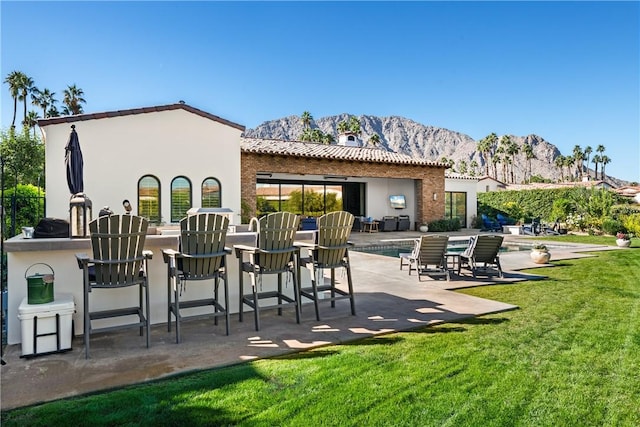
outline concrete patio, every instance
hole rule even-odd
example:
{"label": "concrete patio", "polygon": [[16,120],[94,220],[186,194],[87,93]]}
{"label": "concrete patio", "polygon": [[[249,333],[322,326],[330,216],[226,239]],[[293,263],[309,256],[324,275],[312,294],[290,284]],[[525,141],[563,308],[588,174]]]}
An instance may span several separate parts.
{"label": "concrete patio", "polygon": [[[245,322],[239,323],[237,314],[231,317],[231,335],[225,336],[223,322],[215,327],[210,319],[184,321],[181,344],[175,344],[175,334],[167,332],[166,324],[152,326],[151,348],[145,348],[145,340],[134,329],[96,335],[91,342],[91,359],[85,360],[82,338],[76,335],[69,352],[26,359],[20,357],[21,345],[7,346],[3,357],[7,364],[1,367],[1,406],[3,410],[140,383],[182,373],[240,363],[249,360],[275,356],[331,344],[338,344],[376,335],[412,329],[477,316],[513,310],[519,308],[509,304],[472,297],[453,291],[461,288],[539,279],[543,276],[520,273],[522,269],[541,267],[532,262],[527,251],[502,253],[501,258],[505,278],[474,278],[468,272],[458,276],[454,274],[451,281],[423,279],[420,283],[415,274],[409,276],[407,270],[399,271],[399,259],[353,251],[351,256],[357,315],[351,317],[347,301],[339,301],[333,309],[327,304],[321,304],[321,322],[316,321],[312,304],[303,304],[301,324],[296,324],[294,310],[285,310],[280,318],[274,310],[263,311],[261,318],[262,328],[258,333],[254,329],[252,312],[245,316]],[[589,256],[591,251],[617,249],[613,247],[553,243],[552,261]],[[415,238],[419,232],[391,232],[387,233],[352,233],[352,241],[360,246],[385,243],[389,241]],[[477,229],[461,233],[448,233],[453,239],[477,233]],[[505,242],[525,240],[520,236],[505,235]],[[338,280],[345,281],[345,277],[339,273]]]}

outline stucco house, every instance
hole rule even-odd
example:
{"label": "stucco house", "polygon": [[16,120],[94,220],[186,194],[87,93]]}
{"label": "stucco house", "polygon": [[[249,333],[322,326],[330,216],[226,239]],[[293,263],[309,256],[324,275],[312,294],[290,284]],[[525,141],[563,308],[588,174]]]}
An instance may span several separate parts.
{"label": "stucco house", "polygon": [[70,195],[66,180],[64,154],[73,123],[78,134],[84,161],[84,191],[93,203],[95,218],[100,207],[109,206],[115,213],[123,213],[122,202],[126,199],[132,201],[133,213],[147,216],[154,222],[175,223],[187,212],[177,210],[176,206],[202,206],[203,199],[230,208],[234,213],[233,222],[240,222],[241,184],[240,140],[245,127],[181,103],[155,107],[43,119],[38,122],[44,136],[46,173],[46,201],[47,217],[68,218]]}
{"label": "stucco house", "polygon": [[[356,215],[378,218],[388,215],[408,215],[413,223],[440,219],[457,211],[445,186],[445,172],[447,165],[375,148],[357,146],[354,139],[330,145],[305,142],[247,138],[242,137],[245,127],[182,103],[161,106],[43,119],[38,122],[45,139],[47,217],[68,218],[70,194],[66,182],[64,155],[72,124],[78,133],[84,160],[84,192],[93,201],[94,219],[99,208],[109,206],[115,213],[122,212],[121,203],[126,199],[131,201],[134,213],[149,217],[152,222],[167,224],[177,223],[189,207],[225,207],[233,212],[231,224],[241,224],[243,217],[255,215],[259,209],[257,190],[269,187],[273,198],[284,200],[281,195],[297,189],[301,194],[336,194],[341,198],[342,208]],[[400,208],[391,205],[389,196],[405,196],[406,204]],[[318,214],[318,208],[309,209],[303,202],[298,207],[300,214]],[[468,204],[475,209],[474,196],[466,196]],[[463,224],[469,224],[468,212],[461,215]]]}
{"label": "stucco house", "polygon": [[487,192],[498,191],[506,189],[507,185],[501,181],[498,180],[490,176],[482,176],[477,179],[477,193],[483,192]]}

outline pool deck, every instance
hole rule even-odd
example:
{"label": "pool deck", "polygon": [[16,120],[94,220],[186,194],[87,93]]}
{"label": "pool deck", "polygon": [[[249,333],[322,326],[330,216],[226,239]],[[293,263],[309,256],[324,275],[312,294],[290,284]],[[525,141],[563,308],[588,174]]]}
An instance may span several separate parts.
{"label": "pool deck", "polygon": [[[20,357],[21,345],[6,346],[3,359],[7,363],[1,367],[0,407],[4,410],[121,387],[194,371],[231,365],[254,359],[273,357],[332,344],[339,344],[373,336],[418,328],[472,317],[518,309],[517,306],[458,293],[456,289],[539,279],[544,276],[523,273],[519,270],[542,266],[532,262],[527,251],[503,253],[501,257],[505,278],[474,278],[469,274],[453,275],[451,281],[424,279],[420,283],[415,273],[409,277],[406,267],[401,272],[398,259],[355,251],[351,251],[352,274],[356,296],[356,316],[351,316],[347,301],[338,301],[335,308],[321,303],[321,322],[316,321],[312,304],[303,304],[301,324],[296,324],[293,312],[286,309],[280,318],[273,309],[264,311],[261,316],[262,330],[255,332],[251,312],[242,323],[232,314],[231,335],[225,336],[223,322],[215,327],[210,319],[183,321],[182,344],[175,344],[175,334],[167,332],[166,325],[153,325],[151,336],[151,348],[147,349],[142,338],[133,330],[105,333],[92,338],[92,358],[85,361],[82,337],[74,337],[70,352],[25,359]],[[378,245],[418,237],[420,232],[406,232],[352,233],[351,240],[357,245]],[[553,242],[552,261],[592,256],[591,251],[614,250],[619,248],[593,245],[562,244]],[[463,239],[478,233],[478,229],[456,233],[448,233],[452,239]],[[523,236],[505,235],[505,241],[527,241]],[[345,282],[344,275],[338,272],[337,281]]]}

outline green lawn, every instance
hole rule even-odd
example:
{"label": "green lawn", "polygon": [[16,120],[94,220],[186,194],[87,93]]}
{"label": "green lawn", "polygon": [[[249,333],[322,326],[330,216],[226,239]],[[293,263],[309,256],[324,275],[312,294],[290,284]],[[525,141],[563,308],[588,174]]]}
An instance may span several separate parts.
{"label": "green lawn", "polygon": [[202,372],[101,394],[65,400],[2,413],[2,425],[94,425],[185,425],[316,426],[320,425],[437,426],[640,426],[640,253],[639,249],[599,252],[595,258],[555,262],[556,267],[534,270],[550,277],[546,280],[473,288],[463,292],[518,305],[519,310],[364,340],[347,345],[326,347],[298,354]]}

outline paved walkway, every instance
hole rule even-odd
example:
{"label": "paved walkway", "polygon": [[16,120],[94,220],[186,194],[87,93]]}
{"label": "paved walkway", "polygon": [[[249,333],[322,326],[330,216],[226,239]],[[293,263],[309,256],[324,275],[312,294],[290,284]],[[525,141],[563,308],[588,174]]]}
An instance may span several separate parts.
{"label": "paved walkway", "polygon": [[[466,295],[451,291],[460,288],[542,278],[538,276],[519,273],[521,269],[537,267],[530,259],[528,251],[504,253],[501,257],[505,279],[473,279],[472,275],[453,276],[451,281],[423,279],[420,283],[415,274],[409,276],[407,270],[399,271],[399,259],[352,251],[351,256],[357,315],[351,317],[347,300],[339,301],[333,310],[328,303],[321,305],[321,322],[316,321],[312,305],[304,304],[301,324],[296,324],[294,310],[286,310],[279,319],[274,310],[266,310],[261,317],[262,331],[255,332],[251,312],[241,324],[236,315],[232,315],[230,336],[224,335],[224,324],[214,326],[211,320],[193,320],[183,322],[182,344],[175,344],[175,335],[167,332],[166,325],[153,325],[151,349],[146,349],[143,339],[133,329],[108,333],[92,338],[92,358],[86,361],[81,337],[74,338],[70,352],[27,359],[20,358],[21,345],[6,347],[4,360],[8,363],[1,368],[1,406],[2,410],[148,381],[181,373],[239,363],[248,360],[275,356],[331,344],[338,344],[376,335],[407,330],[460,319],[517,309],[512,305]],[[416,237],[418,232],[395,233],[354,233],[352,237],[359,245],[378,244],[383,241]],[[587,251],[615,248],[593,246],[554,248],[552,260],[590,256]],[[339,280],[346,280],[338,272]]]}

